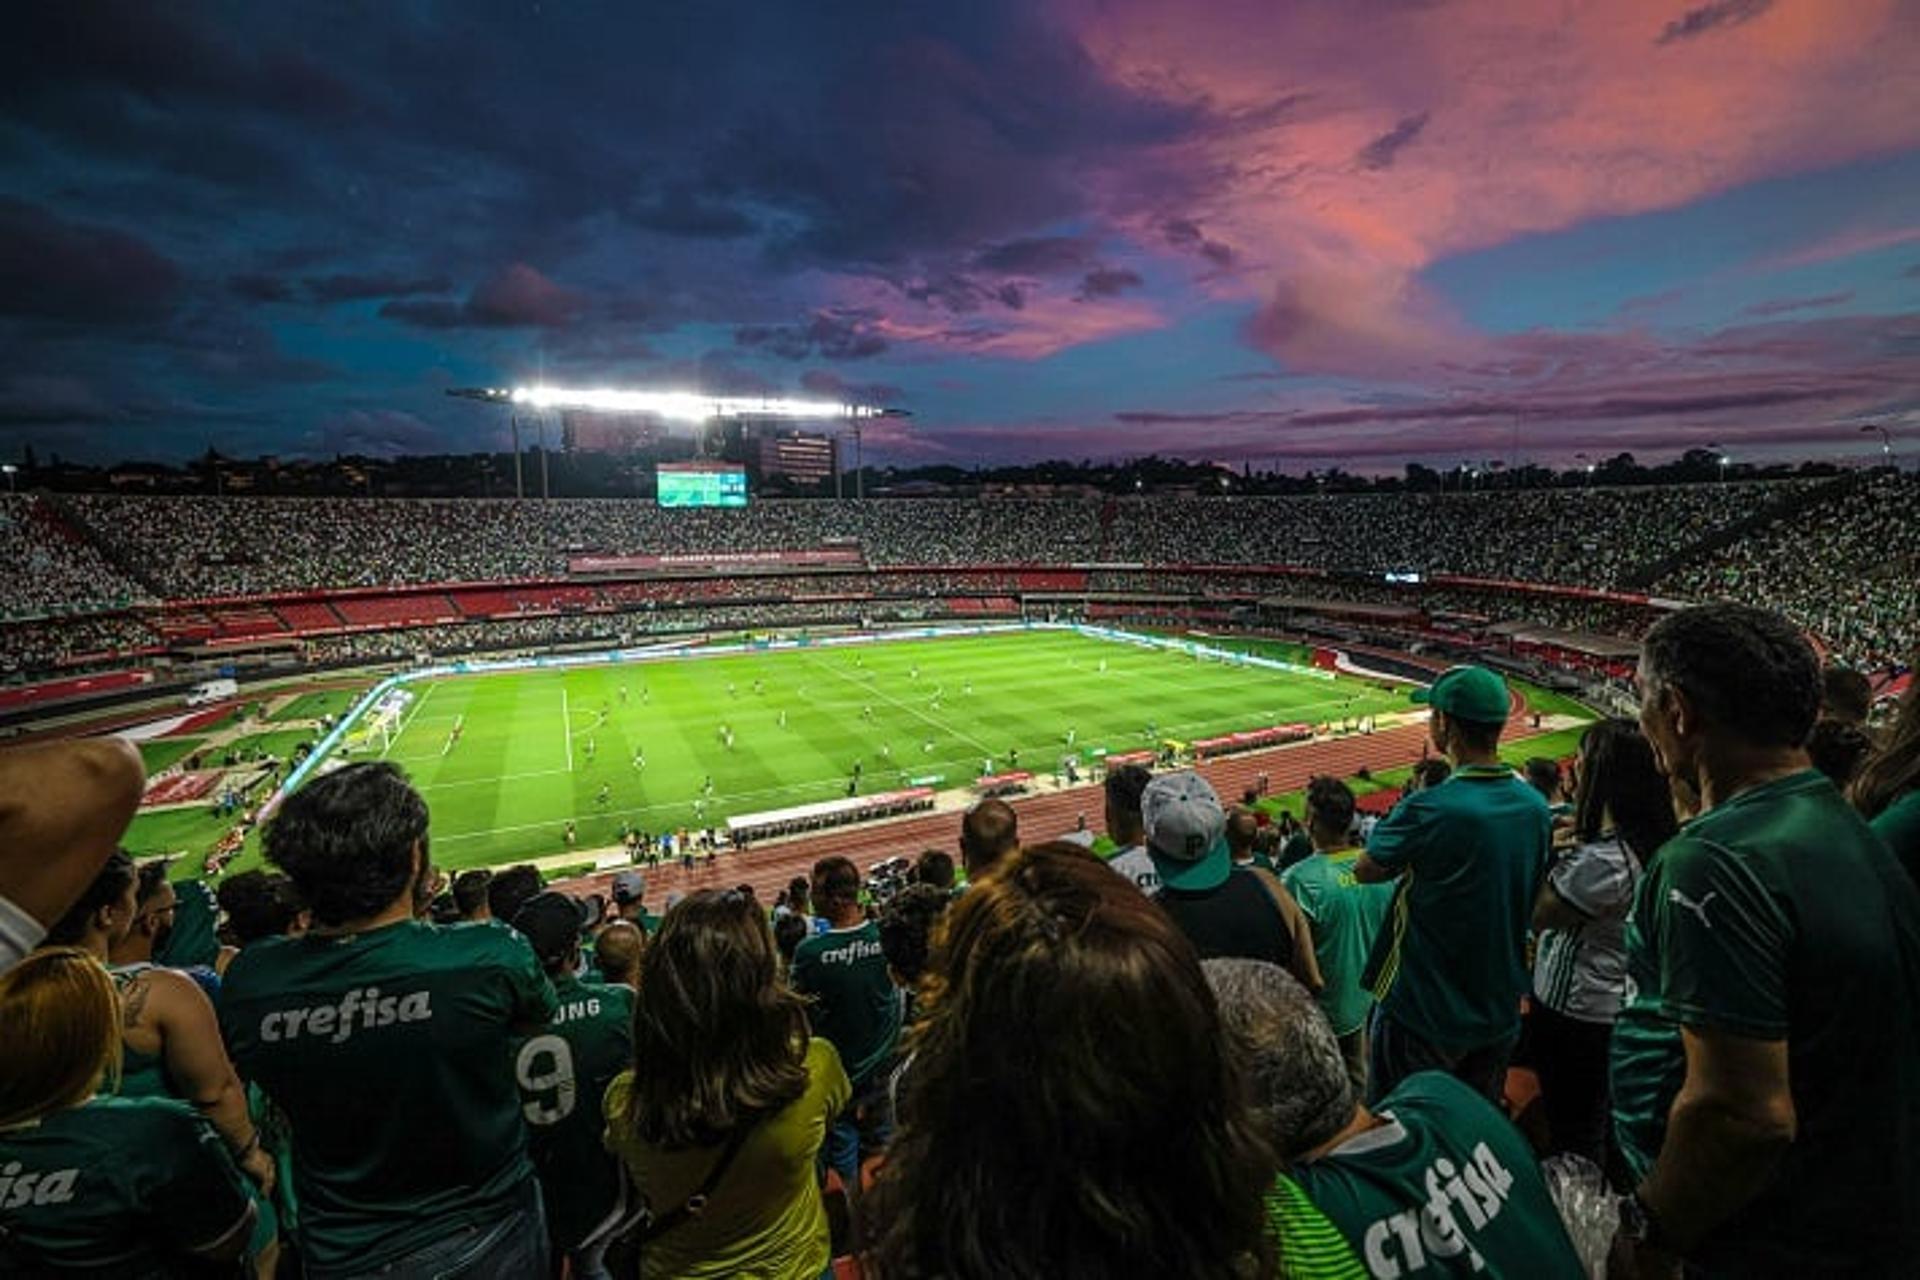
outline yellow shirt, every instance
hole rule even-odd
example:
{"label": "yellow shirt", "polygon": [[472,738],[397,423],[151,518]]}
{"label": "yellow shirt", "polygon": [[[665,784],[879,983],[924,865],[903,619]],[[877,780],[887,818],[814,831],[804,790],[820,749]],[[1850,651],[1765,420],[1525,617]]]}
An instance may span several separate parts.
{"label": "yellow shirt", "polygon": [[[808,1086],[798,1099],[757,1125],[713,1191],[703,1215],[682,1221],[642,1249],[642,1279],[739,1277],[766,1280],[819,1276],[830,1260],[830,1238],[815,1163],[829,1127],[850,1099],[851,1087],[834,1046],[817,1037],[810,1040],[806,1055]],[[632,1072],[624,1072],[611,1082],[605,1100],[609,1147],[623,1160],[640,1192],[659,1214],[683,1204],[709,1174],[722,1149],[716,1146],[669,1152],[634,1136],[629,1113]]]}

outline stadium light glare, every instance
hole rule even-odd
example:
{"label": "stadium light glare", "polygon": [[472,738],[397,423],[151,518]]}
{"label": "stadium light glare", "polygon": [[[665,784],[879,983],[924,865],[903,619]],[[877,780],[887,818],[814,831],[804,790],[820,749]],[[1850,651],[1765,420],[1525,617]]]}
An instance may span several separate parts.
{"label": "stadium light glare", "polygon": [[894,411],[872,406],[779,397],[729,397],[681,391],[650,391],[613,388],[567,388],[540,384],[512,389],[510,402],[536,409],[577,409],[607,412],[652,414],[672,421],[703,422],[718,418],[759,417],[802,419],[867,419],[893,415]]}

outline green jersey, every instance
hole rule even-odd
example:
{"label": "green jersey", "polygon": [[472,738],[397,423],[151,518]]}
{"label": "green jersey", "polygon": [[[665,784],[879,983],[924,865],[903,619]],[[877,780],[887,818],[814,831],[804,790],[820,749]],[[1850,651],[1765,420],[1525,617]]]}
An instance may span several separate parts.
{"label": "green jersey", "polygon": [[1366,855],[1381,867],[1405,873],[1368,965],[1368,981],[1386,1016],[1434,1046],[1463,1051],[1517,1034],[1520,1004],[1530,984],[1524,951],[1535,899],[1549,860],[1551,825],[1544,797],[1505,766],[1464,765],[1442,784],[1407,796],[1375,826],[1367,841]]}
{"label": "green jersey", "polygon": [[1920,884],[1920,789],[1915,789],[1897,798],[1872,820],[1871,827],[1893,851],[1912,879]]}
{"label": "green jersey", "polygon": [[1282,1265],[1280,1273],[1290,1280],[1369,1280],[1370,1274],[1337,1228],[1308,1198],[1299,1185],[1280,1173],[1265,1198],[1269,1237],[1276,1242]]}
{"label": "green jersey", "polygon": [[99,1097],[27,1124],[0,1129],[0,1274],[17,1275],[88,1271],[142,1279],[199,1274],[184,1255],[224,1240],[244,1219],[250,1203],[240,1175],[212,1127],[184,1104],[170,1100]]}
{"label": "green jersey", "polygon": [[1507,1118],[1470,1087],[1443,1072],[1422,1072],[1409,1076],[1375,1110],[1383,1125],[1362,1132],[1314,1160],[1290,1170],[1308,1200],[1330,1219],[1375,1277],[1390,1280],[1406,1277],[1468,1276],[1583,1279],[1585,1273],[1529,1147]]}
{"label": "green jersey", "polygon": [[164,967],[185,969],[197,966],[213,967],[221,950],[217,936],[218,906],[213,890],[200,879],[185,879],[171,883],[176,897],[172,929],[163,946],[154,953],[153,962]]}
{"label": "green jersey", "polygon": [[520,1043],[513,1062],[528,1131],[531,1157],[544,1189],[551,1238],[564,1249],[578,1248],[614,1210],[619,1198],[617,1162],[603,1145],[604,1121],[601,1102],[613,1078],[633,1065],[631,1028],[634,993],[628,986],[587,984],[569,975],[553,981],[558,1006],[549,1029]]}
{"label": "green jersey", "polygon": [[1372,1007],[1372,996],[1361,980],[1366,961],[1392,903],[1395,889],[1389,883],[1361,884],[1353,872],[1361,850],[1341,849],[1312,855],[1288,868],[1281,878],[1309,921],[1318,963],[1325,985],[1318,998],[1337,1036],[1346,1036],[1362,1028]]}
{"label": "green jersey", "polygon": [[518,1037],[547,1024],[557,1003],[526,939],[495,921],[439,927],[409,920],[354,935],[266,939],[250,946],[230,965],[220,1003],[222,1028],[236,1067],[265,1091],[290,1122],[304,1253],[317,1269],[375,1268],[469,1225],[489,1225],[518,1206],[532,1169],[513,1068]]}
{"label": "green jersey", "polygon": [[1690,1259],[1713,1272],[1748,1274],[1909,1273],[1920,1247],[1920,1013],[1920,891],[1827,779],[1811,769],[1745,790],[1690,823],[1665,845],[1643,875],[1627,924],[1628,1001],[1614,1027],[1611,1070],[1614,1123],[1620,1146],[1635,1179],[1644,1177],[1659,1156],[1670,1109],[1686,1075],[1682,1027],[1786,1043],[1796,1136],[1763,1191],[1710,1234]]}
{"label": "green jersey", "polygon": [[830,930],[801,940],[792,964],[792,984],[799,993],[813,997],[810,1017],[813,1033],[833,1043],[855,1089],[888,1060],[896,1044],[902,1021],[902,1003],[881,949],[877,923],[870,920],[851,928]]}

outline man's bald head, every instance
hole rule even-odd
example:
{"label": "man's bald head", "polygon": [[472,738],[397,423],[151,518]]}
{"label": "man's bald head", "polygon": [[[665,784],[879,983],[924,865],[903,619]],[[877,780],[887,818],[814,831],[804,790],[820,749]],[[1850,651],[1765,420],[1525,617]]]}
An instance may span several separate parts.
{"label": "man's bald head", "polygon": [[594,950],[598,966],[609,983],[637,986],[646,938],[641,928],[628,920],[615,920],[602,929],[595,941]]}
{"label": "man's bald head", "polygon": [[960,845],[965,866],[970,879],[983,874],[999,860],[1019,847],[1016,813],[1010,805],[1001,800],[989,798],[981,801],[966,813],[963,819]]}

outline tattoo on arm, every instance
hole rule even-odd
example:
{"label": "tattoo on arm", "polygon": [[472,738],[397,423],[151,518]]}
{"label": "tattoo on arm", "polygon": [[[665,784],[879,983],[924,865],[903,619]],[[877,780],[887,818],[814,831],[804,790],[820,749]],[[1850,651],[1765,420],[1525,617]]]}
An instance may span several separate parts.
{"label": "tattoo on arm", "polygon": [[123,1029],[132,1029],[138,1024],[151,991],[151,984],[144,975],[130,983],[121,994]]}

